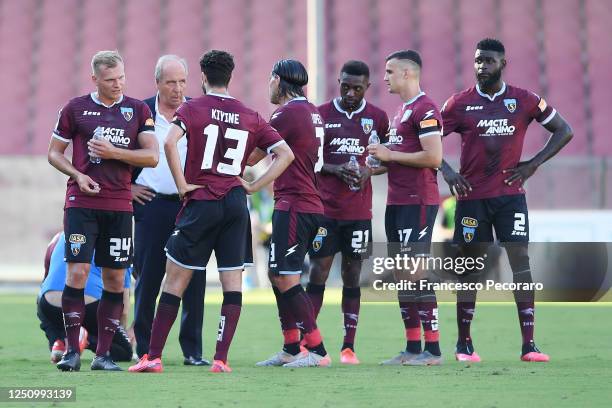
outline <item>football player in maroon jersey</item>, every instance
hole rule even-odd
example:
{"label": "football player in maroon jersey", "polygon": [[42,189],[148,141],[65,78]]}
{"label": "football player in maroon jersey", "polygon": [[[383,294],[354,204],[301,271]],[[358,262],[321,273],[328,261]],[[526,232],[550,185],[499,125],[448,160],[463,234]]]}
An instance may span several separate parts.
{"label": "football player in maroon jersey", "polygon": [[[164,146],[170,169],[184,204],[177,218],[176,228],[166,244],[166,278],[153,323],[149,350],[136,365],[130,367],[129,372],[163,372],[161,356],[168,335],[177,315],[182,296],[194,273],[204,273],[213,250],[215,255],[223,292],[223,300],[217,338],[216,351],[210,371],[217,373],[232,371],[228,363],[228,351],[238,323],[242,305],[242,272],[245,266],[252,265],[251,225],[245,194],[258,191],[281,174],[293,160],[292,152],[277,132],[258,114],[228,94],[228,87],[234,67],[233,56],[224,51],[213,50],[204,54],[200,60],[205,95],[185,102],[178,109]],[[273,152],[276,157],[268,169],[255,181],[247,183],[240,179],[250,153],[256,148],[268,153]],[[184,174],[176,145],[183,136],[187,136],[187,151]]]}
{"label": "football player in maroon jersey", "polygon": [[[121,371],[107,354],[122,313],[125,269],[132,264],[132,205],[130,186],[132,167],[153,167],[157,165],[159,154],[151,112],[145,103],[122,94],[125,83],[124,63],[116,51],[99,51],[92,59],[92,80],[96,88],[96,92],[72,99],[62,108],[50,142],[48,160],[56,169],[69,176],[65,205],[64,228],[66,240],[65,257],[68,267],[62,299],[62,306],[68,342],[67,351],[57,366],[62,371],[78,371],[80,367],[78,339],[85,309],[84,290],[94,249],[96,264],[102,268],[104,287],[98,310],[98,344],[91,370]],[[71,141],[73,148],[72,161],[65,158],[64,153]]]}
{"label": "football player in maroon jersey", "polygon": [[[323,164],[322,152],[323,148],[324,124],[318,109],[305,98],[303,88],[308,83],[308,75],[303,65],[297,60],[280,60],[274,65],[270,80],[270,101],[279,107],[272,115],[270,123],[277,130],[294,152],[295,160],[274,183],[274,193],[275,205],[272,219],[273,227],[269,263],[269,275],[276,298],[284,341],[283,350],[266,360],[259,362],[256,366],[279,366],[296,367],[329,366],[332,362],[326,351],[317,325],[313,306],[300,281],[305,255],[319,230],[323,208],[316,182],[316,176]],[[304,337],[306,350],[300,351],[300,330]],[[256,154],[249,161],[250,165],[261,158],[261,154]]]}
{"label": "football player in maroon jersey", "polygon": [[[420,89],[421,56],[414,50],[402,50],[389,55],[386,60],[385,79],[390,92],[398,94],[403,102],[392,120],[387,145],[368,145],[369,153],[383,161],[388,169],[388,193],[385,217],[385,228],[391,252],[416,257],[429,257],[432,231],[439,204],[439,197],[436,173],[442,159],[441,130],[441,118],[437,105]],[[401,364],[408,365],[437,365],[441,363],[439,341],[437,300],[435,292],[426,286],[428,272],[421,268],[415,271],[395,270],[396,279],[413,281],[418,285],[417,289],[398,292],[400,309],[405,328],[407,344],[405,350],[395,357],[381,363],[387,365]],[[421,324],[424,330],[425,346],[421,352]]]}
{"label": "football player in maroon jersey", "polygon": [[[500,41],[487,38],[477,43],[474,64],[477,83],[473,87],[451,96],[442,108],[444,134],[460,133],[462,141],[460,173],[455,172],[445,161],[442,166],[443,176],[458,200],[456,209],[454,241],[462,245],[463,251],[476,257],[483,249],[469,244],[493,242],[493,229],[498,240],[505,246],[515,282],[527,284],[532,282],[528,252],[529,230],[528,215],[523,184],[535,172],[538,167],[558,153],[572,138],[572,130],[563,117],[542,98],[532,92],[504,83],[502,73],[506,65],[504,45]],[[523,342],[520,360],[547,362],[550,357],[539,351],[534,342],[534,290],[527,289],[514,291]],[[460,291],[457,300],[458,339],[456,349],[456,360],[479,362],[480,358],[473,348],[470,327],[475,308],[476,291]],[[545,146],[532,159],[520,161],[525,134],[528,126],[534,119],[552,134]],[[462,279],[477,279],[473,275]]]}
{"label": "football player in maroon jersey", "polygon": [[[372,134],[384,138],[388,131],[389,119],[384,111],[365,100],[365,94],[370,85],[369,68],[363,61],[347,61],[341,69],[338,80],[340,96],[318,107],[325,124],[325,134],[323,150],[323,165],[317,177],[317,182],[324,208],[323,222],[309,251],[311,264],[307,290],[317,317],[322,306],[325,286],[335,254],[342,252],[341,276],[343,281],[342,300],[342,310],[344,322],[344,338],[339,362],[346,364],[360,364],[354,350],[354,344],[360,309],[360,292],[359,281],[363,257],[367,257],[372,233],[372,188],[370,176],[373,172],[381,172],[381,167],[371,169],[365,165],[368,154],[366,148]],[[359,163],[360,169],[356,173],[349,165],[351,156]]]}

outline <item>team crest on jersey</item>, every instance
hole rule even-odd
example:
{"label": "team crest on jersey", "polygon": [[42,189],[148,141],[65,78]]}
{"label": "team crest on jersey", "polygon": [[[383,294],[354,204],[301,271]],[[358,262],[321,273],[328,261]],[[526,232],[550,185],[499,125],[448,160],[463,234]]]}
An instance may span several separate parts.
{"label": "team crest on jersey", "polygon": [[469,217],[463,217],[461,221],[461,223],[463,227],[463,234],[464,240],[467,244],[473,240],[475,234],[475,230],[478,225],[478,221],[476,219]]}
{"label": "team crest on jersey", "polygon": [[323,243],[323,239],[327,236],[327,229],[323,227],[319,227],[316,235],[313,241],[312,246],[314,251],[317,252],[321,249]]}
{"label": "team crest on jersey", "polygon": [[517,106],[517,102],[516,99],[512,98],[513,99],[504,99],[504,102],[505,106],[510,113],[512,113],[516,110]]}
{"label": "team crest on jersey", "polygon": [[130,122],[129,121],[133,118],[133,108],[127,107],[121,107],[121,112],[126,121]]}
{"label": "team crest on jersey", "polygon": [[374,123],[373,119],[367,118],[361,118],[361,125],[363,130],[365,134],[369,134],[373,128],[373,125]]}

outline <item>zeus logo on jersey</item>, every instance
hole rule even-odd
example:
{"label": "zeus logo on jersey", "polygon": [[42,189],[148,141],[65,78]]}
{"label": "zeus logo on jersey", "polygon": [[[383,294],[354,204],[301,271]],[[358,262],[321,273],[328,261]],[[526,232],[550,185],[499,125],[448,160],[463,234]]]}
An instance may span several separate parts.
{"label": "zeus logo on jersey", "polygon": [[342,125],[338,123],[326,123],[324,127],[327,129],[328,128],[341,128]]}
{"label": "zeus logo on jersey", "polygon": [[508,119],[482,119],[478,122],[477,127],[486,129],[484,133],[480,133],[479,136],[504,136],[513,135],[515,130],[515,126],[508,124]]}
{"label": "zeus logo on jersey", "polygon": [[395,128],[393,128],[389,130],[388,144],[400,144],[403,142],[403,138],[401,135],[397,135],[397,129]]}
{"label": "zeus logo on jersey", "polygon": [[339,137],[337,138],[333,138],[330,143],[330,146],[338,146],[337,150],[331,153],[336,154],[341,154],[345,153],[352,154],[363,154],[365,151],[365,146],[360,146],[360,140],[356,138],[343,138]]}
{"label": "zeus logo on jersey", "polygon": [[85,116],[100,116],[100,112],[99,112],[84,110],[82,115]]}
{"label": "zeus logo on jersey", "polygon": [[129,146],[131,140],[128,136],[124,136],[125,130],[123,129],[108,127],[98,127],[95,131],[101,129],[103,137],[107,140],[113,144],[125,147]]}

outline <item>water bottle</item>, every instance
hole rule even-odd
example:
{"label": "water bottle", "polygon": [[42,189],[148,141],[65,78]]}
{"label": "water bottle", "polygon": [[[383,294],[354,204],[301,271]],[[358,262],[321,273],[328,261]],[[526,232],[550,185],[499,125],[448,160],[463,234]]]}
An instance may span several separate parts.
{"label": "water bottle", "polygon": [[[359,174],[359,170],[360,168],[356,156],[351,156],[348,164],[347,168],[355,171],[355,173]],[[360,184],[358,183],[350,183],[348,188],[352,191],[356,191],[360,190]]]}
{"label": "water bottle", "polygon": [[[373,156],[372,155],[368,155],[366,159],[366,165],[370,168],[376,168],[380,167],[381,163],[381,161]],[[369,145],[378,144],[380,143],[380,139],[378,135],[376,130],[372,130],[368,142]]]}
{"label": "water bottle", "polygon": [[[93,140],[100,140],[104,139],[102,127],[97,127],[94,132],[93,136],[92,137]],[[89,159],[90,163],[95,164],[100,164],[102,159],[101,158],[94,155],[93,156],[90,150],[89,154],[90,158]]]}

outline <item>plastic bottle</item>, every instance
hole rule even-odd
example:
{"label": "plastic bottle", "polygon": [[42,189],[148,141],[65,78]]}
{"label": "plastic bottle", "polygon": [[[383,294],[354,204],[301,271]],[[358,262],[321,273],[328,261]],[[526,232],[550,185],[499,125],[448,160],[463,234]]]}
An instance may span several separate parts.
{"label": "plastic bottle", "polygon": [[[97,127],[94,132],[94,133],[92,137],[93,140],[100,140],[104,139],[102,127]],[[95,164],[100,164],[102,160],[101,158],[94,155],[93,156],[90,150],[89,154],[90,158],[89,159],[90,163]]]}
{"label": "plastic bottle", "polygon": [[[358,174],[360,168],[356,156],[351,156],[349,161],[348,168],[348,169],[353,170]],[[351,183],[350,182],[349,187],[351,191],[356,191],[360,190],[360,184],[358,183]]]}
{"label": "plastic bottle", "polygon": [[[382,162],[370,154],[366,159],[366,165],[370,168],[376,168],[380,167],[381,163]],[[378,144],[380,143],[380,139],[378,135],[376,130],[372,130],[368,142],[369,145]]]}

